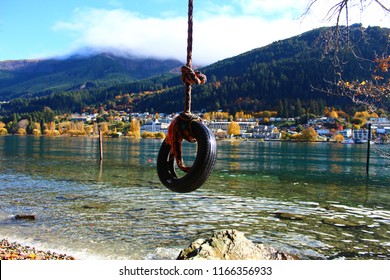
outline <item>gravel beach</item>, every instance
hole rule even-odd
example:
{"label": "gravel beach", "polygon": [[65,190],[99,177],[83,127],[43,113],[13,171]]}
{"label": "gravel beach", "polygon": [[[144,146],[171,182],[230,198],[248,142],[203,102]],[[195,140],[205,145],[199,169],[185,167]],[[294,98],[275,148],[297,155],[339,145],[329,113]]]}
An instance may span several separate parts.
{"label": "gravel beach", "polygon": [[64,254],[59,254],[54,252],[46,251],[41,251],[29,246],[23,246],[15,242],[11,242],[3,238],[0,245],[0,260],[75,260],[75,258],[71,256]]}

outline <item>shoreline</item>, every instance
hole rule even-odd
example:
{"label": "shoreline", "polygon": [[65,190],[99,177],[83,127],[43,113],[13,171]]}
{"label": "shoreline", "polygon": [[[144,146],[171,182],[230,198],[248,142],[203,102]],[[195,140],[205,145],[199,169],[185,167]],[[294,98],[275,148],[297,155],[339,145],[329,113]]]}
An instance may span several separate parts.
{"label": "shoreline", "polygon": [[0,260],[75,260],[75,257],[64,254],[49,251],[45,251],[39,250],[34,247],[23,245],[17,242],[13,242],[6,239],[2,239],[0,243]]}

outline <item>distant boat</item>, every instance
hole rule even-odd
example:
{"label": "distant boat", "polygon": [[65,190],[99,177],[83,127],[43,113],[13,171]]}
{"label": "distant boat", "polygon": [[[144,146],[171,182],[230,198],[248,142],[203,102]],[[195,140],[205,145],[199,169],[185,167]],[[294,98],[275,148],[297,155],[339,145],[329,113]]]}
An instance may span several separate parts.
{"label": "distant boat", "polygon": [[354,144],[355,143],[353,139],[345,139],[345,140],[340,143],[342,144]]}
{"label": "distant boat", "polygon": [[356,144],[366,144],[368,141],[367,140],[357,139],[355,141]]}

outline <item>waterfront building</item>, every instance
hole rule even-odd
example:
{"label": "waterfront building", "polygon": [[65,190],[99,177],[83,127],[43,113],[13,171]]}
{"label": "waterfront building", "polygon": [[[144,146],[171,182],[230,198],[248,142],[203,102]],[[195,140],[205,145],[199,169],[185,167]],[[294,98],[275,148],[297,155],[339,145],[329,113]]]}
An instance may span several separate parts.
{"label": "waterfront building", "polygon": [[[351,137],[355,140],[357,140],[368,141],[369,131],[368,129],[359,129],[357,130],[353,130],[353,137]],[[369,138],[372,138],[372,134],[371,137]]]}
{"label": "waterfront building", "polygon": [[338,131],[338,133],[344,136],[344,138],[351,138],[352,136],[352,129],[346,129]]}
{"label": "waterfront building", "polygon": [[166,134],[168,129],[169,123],[167,122],[160,122],[159,120],[155,119],[149,119],[145,122],[147,123],[142,124],[140,129],[141,133],[144,132],[162,132]]}

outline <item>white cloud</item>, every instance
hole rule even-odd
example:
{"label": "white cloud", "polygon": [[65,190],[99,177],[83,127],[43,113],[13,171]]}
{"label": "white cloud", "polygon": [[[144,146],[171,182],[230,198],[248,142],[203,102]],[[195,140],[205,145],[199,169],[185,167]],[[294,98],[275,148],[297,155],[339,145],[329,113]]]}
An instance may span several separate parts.
{"label": "white cloud", "polygon": [[73,17],[70,21],[64,22],[58,22],[53,29],[57,31],[67,31],[73,38],[72,50],[84,47],[115,48],[132,50],[135,54],[162,57],[178,57],[178,54],[185,50],[185,41],[182,37],[186,34],[186,18],[145,18],[140,15],[123,10],[78,9],[74,11]]}
{"label": "white cloud", "polygon": [[[194,64],[204,65],[260,47],[278,40],[287,38],[329,23],[323,21],[331,1],[319,1],[305,18],[299,20],[297,15],[303,13],[307,5],[307,0],[288,1],[260,0],[234,0],[232,5],[226,4],[211,15],[211,6],[195,14],[194,23],[194,41],[193,58]],[[176,58],[184,62],[186,58],[187,22],[186,16],[167,18],[147,17],[121,9],[109,10],[84,8],[75,10],[71,20],[57,23],[54,28],[56,31],[67,32],[73,39],[72,50],[86,46],[91,47],[129,49],[134,53],[147,56]],[[384,13],[379,8],[373,12],[364,14],[360,17],[360,13],[352,14],[354,22],[362,21],[367,25],[384,25],[377,15],[378,11]],[[282,13],[282,17],[262,17],[255,13],[263,8],[270,13],[280,10],[295,11]],[[245,13],[237,14],[237,4]],[[326,2],[328,6],[323,6]]]}

